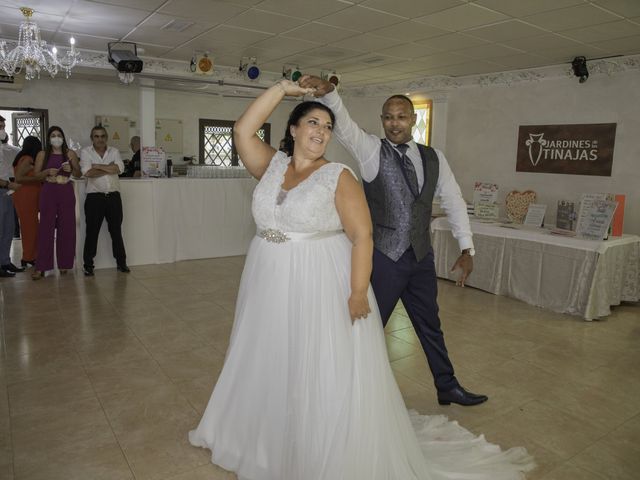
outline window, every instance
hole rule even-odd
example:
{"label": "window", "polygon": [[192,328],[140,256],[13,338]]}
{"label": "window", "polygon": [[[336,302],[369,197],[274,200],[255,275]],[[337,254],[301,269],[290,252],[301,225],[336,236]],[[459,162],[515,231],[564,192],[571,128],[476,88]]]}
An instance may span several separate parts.
{"label": "window", "polygon": [[[199,163],[204,165],[221,166],[234,166],[243,165],[238,155],[233,140],[233,127],[236,121],[205,119],[200,119],[199,124],[199,136],[200,148]],[[262,127],[257,133],[261,140],[270,144],[270,124],[266,123]]]}
{"label": "window", "polygon": [[431,137],[431,126],[432,100],[426,100],[419,103],[414,103],[414,109],[417,117],[416,124],[413,129],[413,140],[418,143],[429,146]]}

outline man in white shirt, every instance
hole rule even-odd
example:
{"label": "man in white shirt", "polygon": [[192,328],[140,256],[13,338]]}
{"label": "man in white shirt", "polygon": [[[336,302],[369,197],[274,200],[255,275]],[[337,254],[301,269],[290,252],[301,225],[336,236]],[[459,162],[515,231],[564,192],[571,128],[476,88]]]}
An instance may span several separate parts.
{"label": "man in white shirt", "polygon": [[86,198],[85,202],[86,234],[83,253],[84,271],[86,276],[94,276],[94,258],[96,254],[99,233],[104,219],[106,218],[109,232],[112,240],[113,255],[116,260],[118,271],[125,273],[131,272],[126,263],[126,253],[121,230],[123,214],[120,192],[119,176],[124,170],[124,165],[118,150],[107,145],[108,134],[105,128],[101,126],[95,126],[91,131],[92,146],[84,148],[81,153],[80,165],[82,173],[87,179]]}
{"label": "man in white shirt", "polygon": [[412,140],[412,128],[415,124],[416,117],[411,100],[403,95],[394,95],[384,102],[381,118],[386,138],[382,140],[376,136],[368,134],[353,121],[332,84],[319,78],[305,75],[300,80],[300,86],[317,89],[315,95],[320,102],[332,109],[336,117],[334,133],[340,142],[358,162],[372,218],[374,243],[373,271],[371,280],[384,325],[388,321],[399,299],[401,299],[421,343],[434,378],[440,404],[476,405],[487,400],[487,396],[472,393],[464,389],[457,380],[446,348],[438,314],[437,295],[437,281],[429,230],[433,197],[439,197],[462,252],[452,269],[462,269],[461,286],[472,271],[474,250],[466,206],[452,172],[442,152],[416,143]]}
{"label": "man in white shirt", "polygon": [[13,162],[20,149],[8,143],[9,137],[5,129],[6,119],[0,115],[0,277],[13,277],[15,273],[24,271],[24,268],[17,267],[11,262],[10,255],[10,251],[15,229],[15,218],[13,201],[11,194],[21,186],[9,179],[13,177]]}

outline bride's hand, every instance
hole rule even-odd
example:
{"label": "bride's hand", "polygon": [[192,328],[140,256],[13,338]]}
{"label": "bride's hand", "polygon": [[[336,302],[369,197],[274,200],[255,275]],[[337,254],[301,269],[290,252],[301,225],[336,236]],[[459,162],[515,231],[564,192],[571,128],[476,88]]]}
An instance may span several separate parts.
{"label": "bride's hand", "polygon": [[293,82],[287,79],[283,79],[278,81],[276,85],[283,91],[286,96],[292,96],[296,97],[314,93],[316,89],[311,87],[307,88],[301,87],[297,82]]}
{"label": "bride's hand", "polygon": [[369,313],[371,312],[366,292],[362,294],[352,294],[348,300],[348,304],[351,318],[353,323],[354,321],[361,318],[366,318]]}

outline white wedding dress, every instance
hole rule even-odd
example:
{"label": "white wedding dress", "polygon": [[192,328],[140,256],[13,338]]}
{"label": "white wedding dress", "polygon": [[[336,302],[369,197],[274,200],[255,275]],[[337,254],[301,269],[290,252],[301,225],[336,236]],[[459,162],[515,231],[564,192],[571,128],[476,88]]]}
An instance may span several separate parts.
{"label": "white wedding dress", "polygon": [[[424,416],[407,412],[388,360],[382,325],[373,293],[369,288],[371,315],[352,324],[347,305],[350,289],[351,244],[343,232],[335,206],[335,189],[344,165],[329,162],[287,193],[280,188],[290,159],[279,151],[253,193],[253,212],[259,233],[266,231],[267,239],[256,236],[251,244],[242,277],[233,328],[225,364],[199,426],[188,434],[192,445],[211,449],[213,463],[236,473],[241,480],[432,480],[454,479],[493,480],[521,479],[534,463],[521,447],[504,452],[442,416]],[[286,232],[291,239],[283,241],[280,232]]]}

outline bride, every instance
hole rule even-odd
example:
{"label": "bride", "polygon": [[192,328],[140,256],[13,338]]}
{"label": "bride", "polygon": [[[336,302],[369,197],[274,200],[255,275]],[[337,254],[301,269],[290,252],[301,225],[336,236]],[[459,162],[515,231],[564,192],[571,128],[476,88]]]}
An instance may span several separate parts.
{"label": "bride", "polygon": [[249,249],[238,295],[234,325],[224,366],[199,426],[188,434],[191,444],[212,450],[212,462],[237,474],[240,480],[430,480],[459,479],[489,480],[518,479],[534,466],[530,457],[520,448],[504,452],[441,416],[424,416],[407,412],[388,360],[379,312],[369,281],[372,265],[371,221],[363,190],[348,167],[323,158],[335,120],[332,111],[318,102],[301,102],[289,116],[282,153],[260,140],[256,133],[286,95],[299,96],[313,92],[285,79],[268,89],[250,105],[234,126],[234,139],[239,154],[250,173],[260,181],[254,192],[252,209],[258,232]]}

